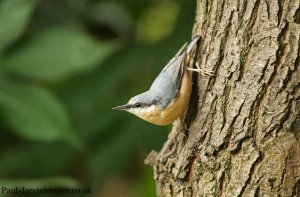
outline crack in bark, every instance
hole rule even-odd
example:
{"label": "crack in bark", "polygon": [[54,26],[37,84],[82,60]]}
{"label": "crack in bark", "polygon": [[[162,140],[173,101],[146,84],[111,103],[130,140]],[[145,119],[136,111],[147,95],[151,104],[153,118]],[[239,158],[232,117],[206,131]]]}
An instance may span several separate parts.
{"label": "crack in bark", "polygon": [[299,6],[295,13],[294,18],[294,22],[298,24],[300,24],[300,8]]}
{"label": "crack in bark", "polygon": [[225,1],[223,1],[221,5],[221,7],[219,12],[220,14],[218,18],[217,16],[218,19],[219,25],[222,20],[223,14],[225,3]]}
{"label": "crack in bark", "polygon": [[291,105],[287,105],[287,108],[285,110],[286,112],[284,113],[283,111],[284,115],[278,120],[279,122],[279,124],[277,128],[276,127],[276,131],[279,131],[283,129],[284,125],[290,117],[291,113],[290,114],[291,110]]}
{"label": "crack in bark", "polygon": [[259,85],[261,82],[261,81],[265,76],[266,69],[268,68],[270,60],[270,58],[268,58],[265,66],[263,67],[262,74],[258,81]]}
{"label": "crack in bark", "polygon": [[223,118],[221,128],[220,130],[222,131],[225,125],[227,120],[226,119],[226,115],[228,102],[227,104],[225,101],[230,99],[228,99],[229,97],[231,88],[230,86],[226,86],[224,92],[224,97],[225,97],[223,101],[223,103],[221,107],[222,110],[221,110]]}
{"label": "crack in bark", "polygon": [[230,144],[228,144],[230,140],[230,138],[234,129],[233,126],[236,121],[236,120],[240,114],[243,106],[244,104],[245,98],[242,103],[239,107],[237,112],[231,121],[228,128],[227,129],[228,131],[224,137],[224,140],[222,144],[225,144],[225,147],[223,148],[228,148],[228,145]]}
{"label": "crack in bark", "polygon": [[[226,42],[227,41],[230,30],[229,26],[230,28],[232,24],[233,15],[234,11],[231,11],[231,13],[228,21],[229,21],[225,29],[225,33],[223,37],[221,39],[220,51],[219,56],[219,60],[216,62],[215,67],[214,65],[216,71],[214,72],[218,73],[220,67],[223,61],[224,57],[224,50]],[[212,82],[211,86],[213,86],[214,85],[217,78],[211,78]]]}
{"label": "crack in bark", "polygon": [[268,18],[270,21],[270,7],[268,1],[264,1],[266,4],[267,10]]}
{"label": "crack in bark", "polygon": [[282,85],[283,84],[280,88],[278,92],[278,94],[279,94],[286,90],[286,89],[288,85],[288,81],[290,81],[292,77],[292,75],[293,73],[296,74],[289,69],[288,70],[286,75],[283,79]]}
{"label": "crack in bark", "polygon": [[220,187],[219,185],[220,191],[220,195],[218,196],[222,197],[224,184],[225,174],[225,172],[223,171],[221,176],[220,179]]}
{"label": "crack in bark", "polygon": [[260,186],[256,187],[254,195],[254,197],[259,197],[260,187],[258,187]]}
{"label": "crack in bark", "polygon": [[[285,167],[282,172],[280,183],[280,185],[279,186],[282,186],[284,182],[284,177],[285,179],[287,168],[286,170],[287,164],[287,159],[288,159],[286,156],[285,161]],[[283,188],[280,187],[279,190],[279,191]]]}
{"label": "crack in bark", "polygon": [[243,21],[244,20],[240,20],[243,18],[246,11],[247,6],[248,2],[249,1],[243,1],[243,6],[239,15],[239,19],[240,19],[238,23],[238,26],[241,27],[241,25]]}
{"label": "crack in bark", "polygon": [[256,20],[257,20],[258,12],[260,4],[260,0],[256,0],[254,4],[250,18],[250,20],[247,24],[245,28],[244,33],[242,36],[243,40],[245,40],[248,44],[249,40],[248,39],[252,38],[252,30]]}
{"label": "crack in bark", "polygon": [[195,167],[195,165],[196,165],[199,158],[198,156],[194,156],[191,160],[193,161],[190,162],[190,166],[188,167],[189,169],[187,177],[187,181],[190,182],[192,181],[193,171]]}
{"label": "crack in bark", "polygon": [[296,196],[294,197],[300,196],[300,179],[299,179],[293,188],[292,196]]}
{"label": "crack in bark", "polygon": [[249,185],[251,180],[252,180],[254,172],[255,167],[259,165],[259,164],[262,160],[262,157],[260,152],[258,152],[258,156],[257,158],[252,165],[250,169],[249,176],[242,188],[240,192],[237,197],[242,197],[244,195],[246,187]]}
{"label": "crack in bark", "polygon": [[[202,128],[205,127],[203,126],[207,124],[208,116],[211,114],[206,114],[208,115],[202,119],[204,119],[202,124]],[[217,99],[216,96],[215,96],[210,104],[210,108],[213,107],[215,107],[215,103]],[[205,101],[203,101],[203,106],[205,103]],[[206,98],[205,96],[204,98]]]}
{"label": "crack in bark", "polygon": [[245,65],[247,61],[248,63],[249,53],[249,52],[252,48],[253,43],[252,41],[250,42],[245,40],[247,43],[248,44],[247,47],[243,47],[240,52],[240,55],[241,59],[240,57],[239,67],[240,65],[239,70],[239,74],[237,79],[235,80],[237,81],[241,81],[245,72]]}
{"label": "crack in bark", "polygon": [[283,13],[283,8],[284,0],[278,0],[278,10],[277,14],[278,22],[277,26],[279,26],[281,22],[281,20]]}

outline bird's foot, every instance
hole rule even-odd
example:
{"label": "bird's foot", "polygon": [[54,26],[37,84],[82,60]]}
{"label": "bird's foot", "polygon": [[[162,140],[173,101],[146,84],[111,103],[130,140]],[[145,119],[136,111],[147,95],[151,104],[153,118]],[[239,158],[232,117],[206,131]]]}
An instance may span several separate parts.
{"label": "bird's foot", "polygon": [[196,68],[188,68],[186,69],[194,72],[197,72],[203,75],[204,76],[213,76],[215,75],[214,71],[210,70],[208,70],[200,68],[199,64],[198,63],[197,61],[196,64]]}

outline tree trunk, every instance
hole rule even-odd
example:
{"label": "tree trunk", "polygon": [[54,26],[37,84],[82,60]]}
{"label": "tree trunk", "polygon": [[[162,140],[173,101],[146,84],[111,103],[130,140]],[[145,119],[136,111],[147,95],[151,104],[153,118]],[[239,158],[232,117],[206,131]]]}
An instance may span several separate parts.
{"label": "tree trunk", "polygon": [[234,1],[216,0],[198,0],[197,4],[194,31],[193,35],[201,35],[201,41],[196,52],[196,59],[203,69],[215,71],[215,76],[208,76],[194,75],[194,85],[189,108],[185,116],[187,131],[179,122],[175,123],[167,141],[159,153],[152,151],[145,162],[153,166],[154,170],[158,196],[167,197],[185,196],[183,197],[218,196],[232,197],[239,196],[300,196],[300,70],[299,66],[300,54],[300,0],[238,0]]}

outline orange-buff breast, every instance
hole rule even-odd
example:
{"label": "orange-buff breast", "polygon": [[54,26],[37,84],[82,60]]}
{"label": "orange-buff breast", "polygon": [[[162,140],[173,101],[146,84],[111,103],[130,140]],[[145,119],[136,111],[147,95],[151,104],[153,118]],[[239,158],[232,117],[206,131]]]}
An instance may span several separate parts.
{"label": "orange-buff breast", "polygon": [[178,97],[173,101],[162,111],[160,107],[159,106],[155,106],[152,111],[151,115],[147,115],[143,117],[139,117],[145,120],[154,124],[164,126],[164,125],[168,125],[172,123],[181,115],[182,115],[188,104],[192,88],[192,84],[191,73],[185,69],[180,90]]}

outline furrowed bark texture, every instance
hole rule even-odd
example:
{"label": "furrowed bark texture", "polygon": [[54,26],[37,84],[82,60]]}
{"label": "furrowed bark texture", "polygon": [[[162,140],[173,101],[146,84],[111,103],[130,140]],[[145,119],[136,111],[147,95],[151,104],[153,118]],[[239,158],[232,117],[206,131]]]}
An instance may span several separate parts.
{"label": "furrowed bark texture", "polygon": [[194,87],[189,108],[186,115],[187,130],[179,123],[175,123],[168,139],[159,153],[152,151],[145,162],[153,166],[157,188],[157,195],[165,197],[172,196],[196,197],[205,196],[224,196],[228,197],[243,196],[300,196],[300,70],[299,66],[300,56],[299,36],[300,32],[300,0],[293,0],[198,0],[197,4],[194,31],[193,35],[201,35],[201,42],[197,49],[195,57],[203,69],[215,71],[215,76],[207,76],[195,75]]}

